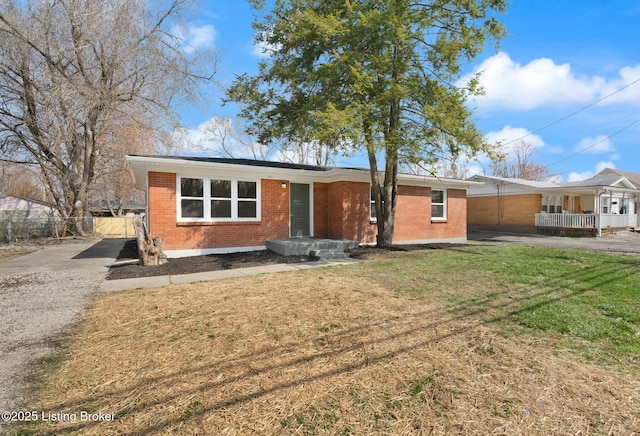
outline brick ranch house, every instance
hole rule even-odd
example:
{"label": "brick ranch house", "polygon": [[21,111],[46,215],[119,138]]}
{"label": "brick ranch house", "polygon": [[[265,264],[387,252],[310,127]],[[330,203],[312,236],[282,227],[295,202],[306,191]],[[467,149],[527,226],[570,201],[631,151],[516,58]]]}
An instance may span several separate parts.
{"label": "brick ranch house", "polygon": [[640,199],[640,174],[612,169],[605,169],[591,178],[583,181],[558,183],[523,180],[480,175],[473,176],[469,180],[484,183],[468,189],[467,209],[469,228],[473,230],[495,230],[513,232],[582,236],[601,236],[603,232],[640,228],[640,218],[638,214]]}
{"label": "brick ranch house", "polygon": [[[375,244],[377,231],[375,212],[372,203],[369,170],[326,167],[243,159],[132,155],[126,157],[126,164],[137,186],[146,192],[147,202],[146,218],[150,235],[163,237],[165,251],[169,257],[175,257],[265,249],[268,240],[302,237],[355,240],[363,244]],[[469,181],[400,174],[398,178],[399,190],[395,222],[394,243],[466,242],[467,222],[466,189],[478,183]]]}

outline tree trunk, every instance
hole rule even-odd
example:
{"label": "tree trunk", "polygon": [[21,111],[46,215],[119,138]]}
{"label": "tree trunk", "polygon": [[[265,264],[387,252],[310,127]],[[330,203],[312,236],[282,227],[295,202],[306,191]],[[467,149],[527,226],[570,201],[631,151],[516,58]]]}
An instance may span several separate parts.
{"label": "tree trunk", "polygon": [[134,227],[136,231],[139,263],[144,266],[157,266],[167,263],[167,257],[162,250],[163,242],[161,237],[151,238],[148,233],[144,222],[138,215],[134,219]]}

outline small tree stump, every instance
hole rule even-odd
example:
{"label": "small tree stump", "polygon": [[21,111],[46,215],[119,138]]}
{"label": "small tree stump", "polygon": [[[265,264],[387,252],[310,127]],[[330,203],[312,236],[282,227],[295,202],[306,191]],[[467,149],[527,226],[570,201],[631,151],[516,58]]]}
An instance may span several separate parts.
{"label": "small tree stump", "polygon": [[138,252],[139,263],[144,266],[157,266],[167,263],[167,256],[162,252],[163,241],[161,237],[156,237],[152,239],[149,235],[144,220],[139,216],[134,217],[134,227],[136,232]]}

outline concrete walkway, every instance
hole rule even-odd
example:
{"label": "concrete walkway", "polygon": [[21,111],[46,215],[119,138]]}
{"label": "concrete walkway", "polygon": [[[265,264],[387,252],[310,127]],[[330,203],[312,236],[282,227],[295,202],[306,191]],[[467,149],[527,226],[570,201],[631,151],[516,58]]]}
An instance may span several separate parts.
{"label": "concrete walkway", "polygon": [[[468,236],[469,241],[487,241],[499,243],[515,243],[528,245],[605,252],[613,254],[621,254],[640,255],[640,234],[631,232],[621,232],[601,238],[579,238],[559,237],[525,234],[517,234],[490,232],[471,232]],[[180,284],[254,275],[259,274],[290,271],[320,267],[361,262],[361,260],[351,259],[343,259],[332,261],[321,261],[309,263],[291,264],[275,264],[253,267],[178,275],[170,275],[142,278],[138,278],[104,281],[103,286],[104,291],[118,291],[130,289],[166,286],[172,284]]]}

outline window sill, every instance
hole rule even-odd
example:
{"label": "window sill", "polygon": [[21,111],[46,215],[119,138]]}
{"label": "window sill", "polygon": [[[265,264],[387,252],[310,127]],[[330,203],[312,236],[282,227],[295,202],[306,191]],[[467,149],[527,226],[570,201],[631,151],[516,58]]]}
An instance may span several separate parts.
{"label": "window sill", "polygon": [[179,227],[202,226],[221,226],[244,225],[257,225],[261,224],[261,220],[255,220],[251,221],[177,221],[176,224]]}
{"label": "window sill", "polygon": [[431,223],[434,224],[441,223],[445,223],[445,224],[449,221],[446,219],[431,219]]}

